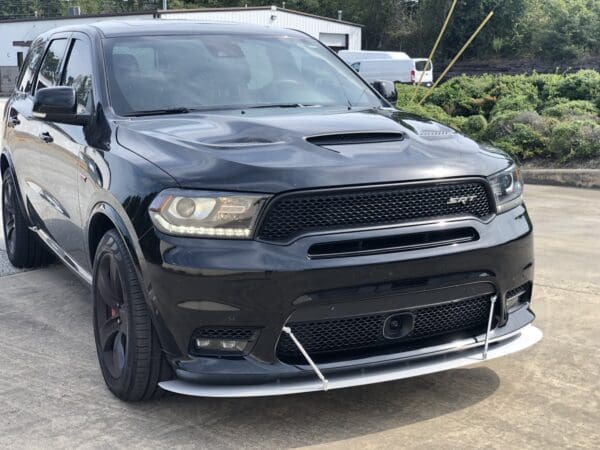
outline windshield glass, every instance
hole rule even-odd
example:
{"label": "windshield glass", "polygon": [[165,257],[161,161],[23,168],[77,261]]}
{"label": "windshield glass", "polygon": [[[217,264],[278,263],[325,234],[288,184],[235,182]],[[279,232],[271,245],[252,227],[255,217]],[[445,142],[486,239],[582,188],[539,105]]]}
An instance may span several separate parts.
{"label": "windshield glass", "polygon": [[133,115],[142,112],[176,109],[214,109],[280,106],[342,106],[347,107],[382,106],[381,100],[347,67],[318,42],[305,37],[246,35],[187,35],[183,36],[161,36],[108,39],[105,43],[105,56],[108,73],[109,94],[113,108],[119,115]]}

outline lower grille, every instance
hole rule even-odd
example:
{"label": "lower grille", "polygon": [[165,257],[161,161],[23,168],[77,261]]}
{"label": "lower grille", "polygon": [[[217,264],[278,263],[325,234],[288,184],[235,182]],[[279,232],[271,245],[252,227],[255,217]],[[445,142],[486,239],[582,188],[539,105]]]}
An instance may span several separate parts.
{"label": "lower grille", "polygon": [[[485,331],[489,315],[490,301],[489,295],[439,305],[380,314],[319,321],[301,322],[294,322],[287,324],[310,355],[321,355],[330,353],[385,348],[420,339],[428,338],[459,331],[470,331],[476,333]],[[414,327],[410,333],[400,339],[389,339],[384,336],[384,324],[387,318],[399,312],[413,313],[414,319]],[[283,360],[295,360],[302,357],[288,334],[282,334],[277,349],[277,356]]]}

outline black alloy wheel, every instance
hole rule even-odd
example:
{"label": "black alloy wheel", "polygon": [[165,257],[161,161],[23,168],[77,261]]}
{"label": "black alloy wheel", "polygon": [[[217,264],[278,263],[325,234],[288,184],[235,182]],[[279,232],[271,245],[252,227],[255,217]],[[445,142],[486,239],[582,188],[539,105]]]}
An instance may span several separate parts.
{"label": "black alloy wheel", "polygon": [[7,180],[3,184],[2,218],[4,227],[4,238],[7,250],[11,254],[15,254],[16,238],[16,218],[15,216],[16,202],[13,183],[9,181],[7,176]]}
{"label": "black alloy wheel", "polygon": [[9,260],[13,266],[20,268],[34,268],[46,265],[55,260],[55,256],[49,251],[35,233],[29,229],[29,225],[23,212],[24,210],[20,203],[17,194],[16,185],[10,169],[6,169],[2,177],[2,212],[3,232],[7,255]]}
{"label": "black alloy wheel", "polygon": [[93,271],[94,331],[99,364],[107,386],[114,395],[125,401],[135,401],[146,400],[162,396],[165,392],[158,386],[159,382],[173,378],[172,370],[166,359],[153,323],[139,279],[127,247],[118,232],[114,229],[109,231],[102,237],[95,253]]}
{"label": "black alloy wheel", "polygon": [[120,378],[125,367],[128,339],[127,306],[124,301],[123,284],[119,273],[115,256],[110,253],[105,253],[99,261],[97,285],[95,287],[98,300],[95,304],[96,312],[96,319],[98,323],[99,345],[101,349],[101,357],[111,376],[116,379]]}

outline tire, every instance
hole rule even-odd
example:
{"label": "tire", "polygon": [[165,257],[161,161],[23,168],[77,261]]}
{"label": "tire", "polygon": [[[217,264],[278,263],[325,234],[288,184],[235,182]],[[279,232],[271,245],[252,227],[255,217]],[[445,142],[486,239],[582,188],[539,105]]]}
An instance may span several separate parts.
{"label": "tire", "polygon": [[17,196],[16,191],[16,186],[10,170],[6,170],[2,178],[2,208],[3,234],[8,258],[12,265],[18,268],[35,268],[47,265],[55,260],[55,256],[48,250],[35,233],[28,228],[28,224]]}
{"label": "tire", "polygon": [[108,389],[119,399],[132,402],[159,398],[165,393],[157,384],[172,377],[172,370],[165,357],[156,332],[132,261],[125,244],[116,230],[109,230],[100,241],[94,258],[93,277],[94,331],[99,364]]}

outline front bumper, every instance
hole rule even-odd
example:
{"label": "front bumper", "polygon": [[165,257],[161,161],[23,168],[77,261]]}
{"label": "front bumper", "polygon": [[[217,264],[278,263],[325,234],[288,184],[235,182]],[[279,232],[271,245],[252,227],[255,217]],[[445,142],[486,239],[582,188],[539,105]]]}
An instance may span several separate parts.
{"label": "front bumper", "polygon": [[201,384],[181,378],[160,383],[163,390],[185,395],[201,397],[254,397],[284,395],[345,388],[398,380],[468,366],[514,353],[525,349],[537,343],[543,336],[542,331],[532,325],[528,325],[518,331],[490,341],[490,346],[484,358],[482,350],[483,344],[481,336],[476,342],[454,342],[450,348],[424,348],[420,356],[408,355],[404,357],[400,354],[394,364],[384,364],[367,367],[360,366],[350,370],[326,376],[328,381],[326,387],[318,378],[287,379],[257,384],[221,385]]}
{"label": "front bumper", "polygon": [[[285,246],[253,241],[238,241],[177,238],[149,232],[141,241],[146,263],[143,273],[161,342],[178,376],[177,380],[163,383],[163,389],[195,395],[234,396],[303,392],[321,389],[320,383],[308,365],[285,363],[277,356],[277,346],[283,327],[292,320],[307,320],[342,317],[430,305],[444,301],[495,292],[499,299],[491,339],[489,359],[511,353],[535,343],[542,335],[534,328],[526,328],[535,319],[528,304],[510,312],[505,308],[505,296],[508,291],[533,280],[533,245],[532,228],[525,207],[518,207],[486,223],[473,219],[343,233],[345,238],[425,232],[441,228],[472,227],[480,237],[477,241],[429,249],[343,258],[310,259],[306,251],[314,244],[331,240],[327,235],[307,236]],[[362,355],[317,363],[330,381],[330,389],[402,378],[470,364],[481,360],[481,336],[460,336],[458,341],[429,342],[416,350],[399,349],[367,356]],[[256,328],[261,331],[250,353],[239,358],[195,357],[190,354],[190,339],[196,329],[207,326]],[[378,295],[382,286],[401,286],[392,294]]]}

